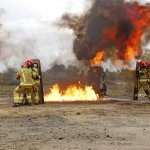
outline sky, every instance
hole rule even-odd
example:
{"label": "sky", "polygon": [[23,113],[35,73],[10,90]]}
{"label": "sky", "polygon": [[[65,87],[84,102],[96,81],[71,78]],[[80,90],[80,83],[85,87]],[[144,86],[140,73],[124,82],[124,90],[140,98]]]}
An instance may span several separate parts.
{"label": "sky", "polygon": [[46,20],[50,21],[54,20],[59,17],[65,12],[75,13],[82,12],[85,6],[85,0],[0,0],[1,6],[1,8],[4,8],[5,12],[6,12],[4,16],[7,22],[8,21],[16,22],[24,21],[22,22],[29,20],[33,21],[42,20]]}
{"label": "sky", "polygon": [[[73,13],[77,15],[85,12],[90,6],[90,0],[30,0],[0,0],[0,23],[2,23],[0,30],[0,39],[2,46],[0,49],[0,72],[6,71],[8,67],[15,68],[19,68],[21,63],[27,59],[34,58],[39,58],[41,61],[43,70],[51,68],[55,63],[60,64],[64,64],[66,67],[72,64],[79,65],[72,50],[73,48],[73,41],[75,37],[72,31],[68,29],[58,29],[54,23],[59,22],[61,16],[65,13]],[[150,2],[150,0],[141,0],[142,3],[146,2]]]}

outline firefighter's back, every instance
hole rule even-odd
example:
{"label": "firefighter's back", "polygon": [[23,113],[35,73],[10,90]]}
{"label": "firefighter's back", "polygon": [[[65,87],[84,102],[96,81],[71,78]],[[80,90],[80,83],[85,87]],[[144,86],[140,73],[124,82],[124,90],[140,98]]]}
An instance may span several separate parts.
{"label": "firefighter's back", "polygon": [[22,68],[19,70],[20,82],[20,86],[27,87],[29,87],[33,86],[34,82],[33,84],[34,81],[32,75],[33,77],[32,70],[31,68]]}

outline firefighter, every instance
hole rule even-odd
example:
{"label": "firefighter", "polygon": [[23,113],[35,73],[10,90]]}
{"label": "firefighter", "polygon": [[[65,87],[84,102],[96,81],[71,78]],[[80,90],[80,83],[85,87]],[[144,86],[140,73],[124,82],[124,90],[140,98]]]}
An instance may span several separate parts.
{"label": "firefighter", "polygon": [[147,62],[147,70],[148,70],[147,74],[148,78],[149,88],[150,90],[150,62]]}
{"label": "firefighter", "polygon": [[37,66],[35,65],[34,64],[32,60],[30,60],[30,63],[33,64],[28,66],[32,69],[33,74],[32,77],[34,81],[34,82],[33,90],[34,102],[36,105],[39,104],[39,92],[40,80],[40,76],[38,72]]}
{"label": "firefighter", "polygon": [[34,66],[33,65],[32,72],[33,70],[33,74],[34,84],[35,82],[34,87],[34,100],[36,101],[34,101],[37,106],[39,103],[39,92],[40,80],[40,76],[38,72],[38,69]]}
{"label": "firefighter", "polygon": [[100,81],[100,86],[101,96],[107,96],[107,87],[105,83],[106,75],[104,71],[103,70],[102,76],[101,83]]}
{"label": "firefighter", "polygon": [[32,70],[31,68],[33,64],[33,62],[29,60],[25,62],[24,62],[21,67],[19,71],[17,73],[16,77],[19,81],[20,79],[20,84],[19,86],[15,88],[14,93],[14,104],[13,106],[15,107],[20,106],[25,103],[25,100],[27,100],[28,105],[31,105],[32,103],[32,96],[34,84],[35,84],[33,78],[34,75]]}
{"label": "firefighter", "polygon": [[149,89],[148,76],[148,72],[146,63],[141,61],[141,62],[138,63],[138,69],[137,67],[138,71],[138,77],[139,75],[138,85],[138,93],[140,89],[142,86],[146,94],[150,101],[150,93]]}

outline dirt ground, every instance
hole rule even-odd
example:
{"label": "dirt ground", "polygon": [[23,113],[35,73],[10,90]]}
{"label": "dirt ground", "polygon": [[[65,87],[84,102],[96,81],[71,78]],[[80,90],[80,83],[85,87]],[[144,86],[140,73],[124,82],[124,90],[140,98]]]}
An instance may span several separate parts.
{"label": "dirt ground", "polygon": [[25,106],[17,108],[11,107],[10,98],[6,97],[0,99],[0,150],[113,150],[111,149],[118,150],[150,150],[150,104],[143,103],[139,102],[135,103],[125,102],[105,101],[107,102],[90,102],[58,103],[47,103],[42,105],[34,106]]}

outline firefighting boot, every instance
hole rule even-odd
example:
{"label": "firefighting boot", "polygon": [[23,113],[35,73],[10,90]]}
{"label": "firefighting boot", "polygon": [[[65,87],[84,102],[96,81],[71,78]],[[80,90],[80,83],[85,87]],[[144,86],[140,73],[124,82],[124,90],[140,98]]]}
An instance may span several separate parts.
{"label": "firefighting boot", "polygon": [[20,107],[22,105],[19,103],[15,103],[11,106],[14,107]]}
{"label": "firefighting boot", "polygon": [[27,105],[30,106],[33,104],[30,102],[29,101]]}
{"label": "firefighting boot", "polygon": [[39,103],[39,95],[37,93],[35,96],[35,105],[38,105]]}
{"label": "firefighting boot", "polygon": [[35,105],[39,105],[39,103],[35,103]]}
{"label": "firefighting boot", "polygon": [[146,98],[147,96],[150,101],[150,95],[149,90],[145,90],[146,96]]}
{"label": "firefighting boot", "polygon": [[26,93],[27,105],[30,106],[32,105],[32,94],[30,93]]}

